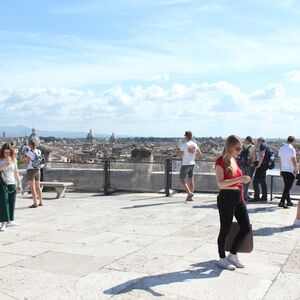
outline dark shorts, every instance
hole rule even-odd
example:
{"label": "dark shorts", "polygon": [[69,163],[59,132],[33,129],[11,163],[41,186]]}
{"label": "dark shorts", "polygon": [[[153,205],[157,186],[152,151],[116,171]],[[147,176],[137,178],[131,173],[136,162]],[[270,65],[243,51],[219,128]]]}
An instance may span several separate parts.
{"label": "dark shorts", "polygon": [[193,178],[194,174],[194,165],[183,165],[180,170],[180,179],[185,179],[188,175],[188,178]]}
{"label": "dark shorts", "polygon": [[26,175],[26,179],[29,181],[35,180],[36,181],[40,181],[40,170],[38,169],[27,169]]}

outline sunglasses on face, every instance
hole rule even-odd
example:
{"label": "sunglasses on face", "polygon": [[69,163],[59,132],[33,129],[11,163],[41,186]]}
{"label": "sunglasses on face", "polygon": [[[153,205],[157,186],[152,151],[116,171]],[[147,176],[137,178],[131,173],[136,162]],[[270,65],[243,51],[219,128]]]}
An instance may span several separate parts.
{"label": "sunglasses on face", "polygon": [[11,152],[9,151],[4,151],[4,154],[9,155],[11,155]]}
{"label": "sunglasses on face", "polygon": [[234,148],[236,149],[235,150],[239,152],[243,149],[242,148],[238,146]]}

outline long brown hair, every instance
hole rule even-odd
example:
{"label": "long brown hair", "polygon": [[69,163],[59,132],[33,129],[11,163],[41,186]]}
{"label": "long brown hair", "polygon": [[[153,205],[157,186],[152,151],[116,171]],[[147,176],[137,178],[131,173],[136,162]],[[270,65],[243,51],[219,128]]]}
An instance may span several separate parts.
{"label": "long brown hair", "polygon": [[11,159],[15,159],[16,158],[16,154],[14,149],[11,144],[7,143],[5,143],[1,148],[0,153],[0,157],[2,160],[5,156],[4,155],[4,151],[6,150],[10,150],[10,154],[11,152],[10,156],[13,158]]}
{"label": "long brown hair", "polygon": [[235,135],[231,135],[226,139],[225,144],[223,151],[223,157],[225,169],[225,172],[227,172],[233,176],[236,170],[234,170],[231,164],[231,160],[232,154],[231,156],[231,151],[233,147],[237,146],[237,144],[242,144],[240,138]]}
{"label": "long brown hair", "polygon": [[35,150],[36,148],[36,143],[35,142],[31,140],[30,142],[29,140],[29,146],[31,146],[32,150]]}

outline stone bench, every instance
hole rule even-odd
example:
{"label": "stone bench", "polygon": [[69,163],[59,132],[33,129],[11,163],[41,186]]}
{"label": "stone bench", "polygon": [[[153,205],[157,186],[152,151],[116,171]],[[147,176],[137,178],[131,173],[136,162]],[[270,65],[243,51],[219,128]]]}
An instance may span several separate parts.
{"label": "stone bench", "polygon": [[41,187],[42,191],[44,187],[54,187],[57,194],[56,199],[65,197],[65,192],[67,187],[71,186],[74,184],[71,182],[58,182],[54,181],[52,182],[48,182],[42,181],[44,182],[40,182]]}

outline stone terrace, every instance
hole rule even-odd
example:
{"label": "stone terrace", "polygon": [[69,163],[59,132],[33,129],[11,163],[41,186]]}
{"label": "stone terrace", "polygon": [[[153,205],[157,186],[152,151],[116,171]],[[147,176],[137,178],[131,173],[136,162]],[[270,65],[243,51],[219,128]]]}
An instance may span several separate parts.
{"label": "stone terrace", "polygon": [[186,204],[184,194],[176,194],[169,198],[159,194],[116,194],[109,196],[102,196],[98,194],[68,193],[65,199],[54,199],[55,193],[45,193],[45,206],[32,209],[27,208],[31,203],[30,195],[19,196],[16,211],[16,219],[21,225],[0,233],[0,299],[43,299],[47,300],[86,299],[201,299],[262,299],[266,300],[283,299],[300,299],[300,228],[290,227],[296,214],[296,207],[286,210],[277,207],[277,201],[260,204],[249,204],[248,207],[254,231],[254,251],[250,254],[240,254],[241,258],[246,263],[246,268],[233,271],[222,270],[216,265],[217,253],[216,241],[219,225],[215,194],[197,194],[194,202]]}

